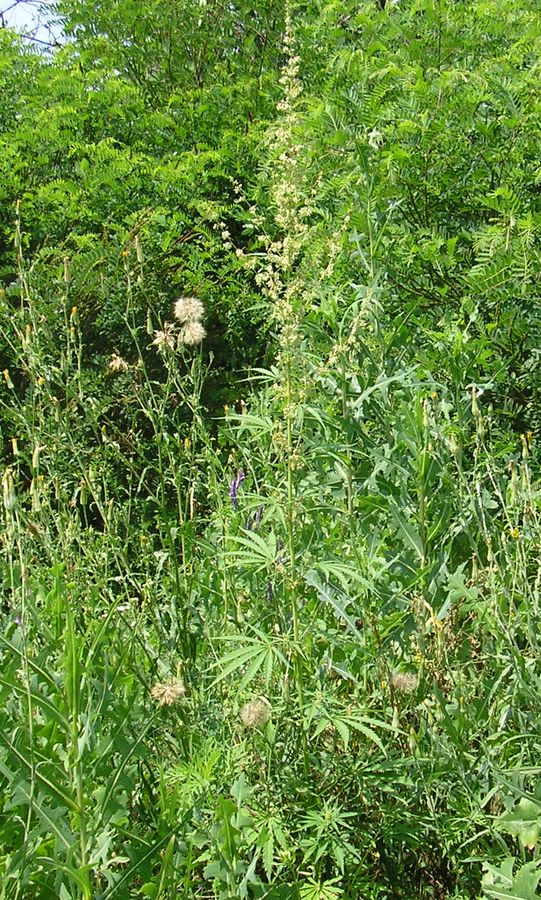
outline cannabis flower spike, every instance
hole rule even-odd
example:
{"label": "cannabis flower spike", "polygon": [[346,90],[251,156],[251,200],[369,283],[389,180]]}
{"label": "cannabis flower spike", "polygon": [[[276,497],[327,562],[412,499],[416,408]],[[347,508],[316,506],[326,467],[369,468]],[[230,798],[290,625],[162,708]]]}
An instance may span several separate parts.
{"label": "cannabis flower spike", "polygon": [[240,714],[241,721],[245,727],[253,729],[261,728],[269,721],[271,713],[271,706],[268,700],[264,698],[260,698],[247,702],[242,708]]}
{"label": "cannabis flower spike", "polygon": [[175,703],[180,699],[186,695],[186,689],[184,683],[180,678],[172,678],[164,682],[160,682],[155,684],[151,691],[151,697],[160,707],[165,706],[169,706]]}

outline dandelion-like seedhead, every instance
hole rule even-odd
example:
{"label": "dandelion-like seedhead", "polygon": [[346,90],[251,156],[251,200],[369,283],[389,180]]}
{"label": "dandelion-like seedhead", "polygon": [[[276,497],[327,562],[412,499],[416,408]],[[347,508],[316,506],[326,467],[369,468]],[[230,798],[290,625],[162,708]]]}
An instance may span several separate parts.
{"label": "dandelion-like seedhead", "polygon": [[199,320],[189,320],[182,329],[179,336],[179,341],[188,346],[194,346],[200,343],[206,335],[206,330]]}
{"label": "dandelion-like seedhead", "polygon": [[198,299],[191,297],[181,297],[176,302],[174,306],[174,316],[181,324],[202,320],[204,313],[204,308],[202,303]]}
{"label": "dandelion-like seedhead", "polygon": [[108,365],[109,371],[115,372],[126,371],[129,367],[128,363],[118,354],[114,353],[112,355]]}
{"label": "dandelion-like seedhead", "polygon": [[264,727],[270,719],[271,713],[271,707],[269,701],[263,698],[259,698],[248,702],[243,706],[240,712],[240,717],[243,724],[246,728],[256,729]]}
{"label": "dandelion-like seedhead", "polygon": [[153,700],[160,706],[170,706],[186,695],[186,689],[184,683],[180,678],[172,678],[164,682],[160,682],[155,684],[150,693]]}
{"label": "dandelion-like seedhead", "polygon": [[154,339],[152,344],[158,348],[158,350],[162,350],[167,347],[172,350],[175,348],[175,328],[173,324],[168,322],[164,322],[163,330],[156,330],[154,333]]}
{"label": "dandelion-like seedhead", "polygon": [[390,679],[390,683],[392,687],[397,693],[412,694],[417,691],[419,684],[418,676],[414,673],[410,672],[404,672],[396,671],[391,674]]}

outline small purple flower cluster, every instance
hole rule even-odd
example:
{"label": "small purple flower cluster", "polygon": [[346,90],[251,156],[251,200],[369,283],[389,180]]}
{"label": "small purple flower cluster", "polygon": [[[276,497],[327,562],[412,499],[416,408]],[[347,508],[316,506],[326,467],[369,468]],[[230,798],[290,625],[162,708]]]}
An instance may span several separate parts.
{"label": "small purple flower cluster", "polygon": [[237,493],[239,488],[241,484],[245,479],[245,475],[242,469],[239,469],[235,478],[230,482],[229,496],[231,499],[232,504],[235,509],[239,508],[238,507],[238,500]]}

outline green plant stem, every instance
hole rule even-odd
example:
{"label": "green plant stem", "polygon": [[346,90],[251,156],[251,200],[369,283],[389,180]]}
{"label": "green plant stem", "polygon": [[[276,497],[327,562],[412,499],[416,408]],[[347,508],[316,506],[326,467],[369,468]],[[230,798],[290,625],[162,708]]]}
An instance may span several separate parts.
{"label": "green plant stem", "polygon": [[[83,765],[79,746],[81,691],[81,658],[69,598],[62,585],[59,573],[56,573],[55,591],[64,597],[66,624],[66,690],[68,702],[70,706],[71,746],[71,762],[75,779],[75,791],[78,809],[77,816],[77,823],[79,834],[80,856],[80,864],[82,868],[88,864],[88,840],[85,807],[84,778]],[[86,900],[90,895],[85,891],[84,896]]]}
{"label": "green plant stem", "polygon": [[295,487],[293,465],[293,392],[291,364],[291,359],[288,352],[286,367],[286,443],[287,479],[287,539],[289,558],[289,572],[292,622],[293,630],[295,679],[299,704],[302,709],[303,703],[302,665],[299,647],[299,623],[297,593],[297,567],[295,541]]}
{"label": "green plant stem", "polygon": [[[346,485],[347,493],[347,512],[352,526],[353,506],[353,484],[351,460],[348,458],[346,471],[347,481]],[[341,397],[342,407],[342,418],[345,425],[347,415],[347,398],[346,375],[346,359],[344,355],[342,359]]]}

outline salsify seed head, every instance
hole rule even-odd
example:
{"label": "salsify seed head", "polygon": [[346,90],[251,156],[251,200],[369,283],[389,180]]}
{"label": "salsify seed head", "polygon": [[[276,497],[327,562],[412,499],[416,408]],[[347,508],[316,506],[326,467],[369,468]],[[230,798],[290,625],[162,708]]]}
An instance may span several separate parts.
{"label": "salsify seed head", "polygon": [[174,306],[174,317],[181,323],[188,323],[202,319],[204,314],[204,308],[202,303],[198,299],[191,297],[180,297],[176,302]]}
{"label": "salsify seed head", "polygon": [[181,678],[170,678],[167,681],[156,683],[151,690],[151,698],[160,706],[168,706],[173,704],[186,695],[186,688]]}
{"label": "salsify seed head", "polygon": [[240,712],[240,717],[242,722],[245,727],[254,729],[261,728],[269,721],[271,714],[271,707],[269,701],[263,698],[257,698],[244,704]]}
{"label": "salsify seed head", "polygon": [[392,687],[399,693],[408,694],[412,694],[417,691],[419,684],[418,676],[412,672],[406,672],[396,671],[391,674],[390,681]]}
{"label": "salsify seed head", "polygon": [[205,329],[199,320],[189,320],[181,330],[179,338],[181,342],[187,346],[195,346],[200,343],[205,338],[206,334]]}

